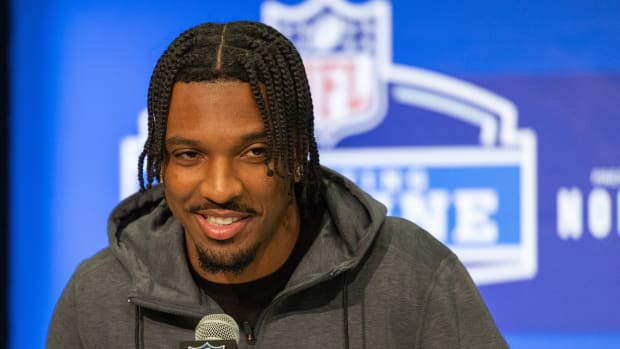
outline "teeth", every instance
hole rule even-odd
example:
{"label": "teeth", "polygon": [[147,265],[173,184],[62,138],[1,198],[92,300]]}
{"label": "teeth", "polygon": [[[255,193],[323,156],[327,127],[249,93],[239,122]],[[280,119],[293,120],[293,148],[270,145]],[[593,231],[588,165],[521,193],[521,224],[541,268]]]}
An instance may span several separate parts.
{"label": "teeth", "polygon": [[210,216],[206,217],[208,223],[215,225],[228,225],[233,223],[239,220],[241,218],[235,217],[219,217]]}

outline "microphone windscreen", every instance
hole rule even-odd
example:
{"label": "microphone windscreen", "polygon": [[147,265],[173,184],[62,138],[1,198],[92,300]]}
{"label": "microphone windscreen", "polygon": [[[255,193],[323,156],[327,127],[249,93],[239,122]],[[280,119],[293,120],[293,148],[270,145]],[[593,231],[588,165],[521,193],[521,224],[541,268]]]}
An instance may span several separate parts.
{"label": "microphone windscreen", "polygon": [[239,339],[240,331],[238,325],[232,317],[226,314],[210,314],[203,317],[198,324],[195,330],[195,338],[197,341],[216,340],[234,341],[235,343],[239,343]]}

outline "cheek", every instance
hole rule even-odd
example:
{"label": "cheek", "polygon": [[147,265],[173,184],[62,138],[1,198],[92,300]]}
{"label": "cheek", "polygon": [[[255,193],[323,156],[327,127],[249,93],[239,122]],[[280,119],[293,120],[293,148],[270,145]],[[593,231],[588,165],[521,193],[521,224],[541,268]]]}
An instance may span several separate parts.
{"label": "cheek", "polygon": [[164,175],[164,185],[166,198],[169,204],[176,205],[180,204],[183,201],[188,199],[192,194],[200,180],[195,175],[192,175],[191,171],[180,171],[173,166],[170,166],[166,168]]}
{"label": "cheek", "polygon": [[252,196],[254,200],[259,201],[261,205],[267,208],[271,207],[273,209],[287,204],[290,200],[288,192],[288,187],[283,179],[275,175],[271,177],[267,176],[264,170],[260,175],[256,175],[252,177],[247,178],[245,186]]}

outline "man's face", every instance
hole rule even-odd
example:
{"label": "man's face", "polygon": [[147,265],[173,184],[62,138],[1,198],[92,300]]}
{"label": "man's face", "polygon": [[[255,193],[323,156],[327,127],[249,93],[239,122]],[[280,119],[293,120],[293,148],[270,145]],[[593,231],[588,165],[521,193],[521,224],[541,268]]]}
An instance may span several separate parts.
{"label": "man's face", "polygon": [[282,265],[292,250],[299,231],[299,215],[294,196],[288,193],[290,185],[277,175],[268,176],[265,161],[267,142],[263,121],[251,93],[250,85],[242,82],[219,82],[215,83],[197,82],[186,83],[180,82],[173,87],[166,133],[167,159],[163,167],[163,179],[167,203],[174,215],[184,225],[188,256],[193,268],[206,279],[218,282],[238,282],[249,281],[269,274]]}

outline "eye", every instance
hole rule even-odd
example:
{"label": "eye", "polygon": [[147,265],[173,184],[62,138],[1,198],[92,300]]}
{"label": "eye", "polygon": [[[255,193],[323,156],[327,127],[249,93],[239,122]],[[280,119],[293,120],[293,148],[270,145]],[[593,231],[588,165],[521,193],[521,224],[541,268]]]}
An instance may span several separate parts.
{"label": "eye", "polygon": [[251,161],[260,162],[264,161],[265,157],[266,159],[267,150],[266,146],[262,145],[257,145],[250,147],[243,155],[243,157]]}
{"label": "eye", "polygon": [[254,148],[250,149],[249,153],[253,156],[264,156],[266,153],[266,149],[263,147],[256,147],[258,148]]}
{"label": "eye", "polygon": [[195,151],[183,151],[175,154],[175,155],[177,158],[186,159],[193,159],[197,157],[198,155],[199,154]]}
{"label": "eye", "polygon": [[172,152],[172,157],[178,162],[183,165],[189,165],[195,162],[199,159],[200,155],[201,154],[197,151],[191,150],[180,150]]}

